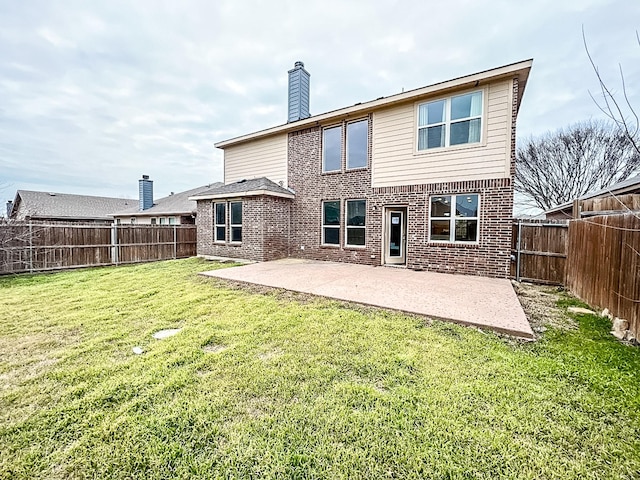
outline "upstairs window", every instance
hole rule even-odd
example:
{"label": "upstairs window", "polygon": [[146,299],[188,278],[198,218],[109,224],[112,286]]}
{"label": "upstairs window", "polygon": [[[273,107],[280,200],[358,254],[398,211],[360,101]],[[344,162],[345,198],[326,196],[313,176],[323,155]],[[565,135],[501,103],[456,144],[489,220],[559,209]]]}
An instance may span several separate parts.
{"label": "upstairs window", "polygon": [[242,202],[230,202],[230,226],[231,242],[235,242],[239,243],[242,242]]}
{"label": "upstairs window", "polygon": [[365,119],[347,124],[347,130],[346,141],[347,145],[346,150],[346,157],[347,169],[363,168],[367,166],[368,152],[368,120]]}
{"label": "upstairs window", "polygon": [[478,242],[479,194],[465,194],[460,195],[437,196],[431,197],[430,206],[430,241],[436,242],[461,243]]}
{"label": "upstairs window", "polygon": [[214,206],[214,241],[219,242],[226,242],[226,203],[222,202],[223,203],[215,203]]}
{"label": "upstairs window", "polygon": [[169,225],[174,225],[176,224],[176,220],[175,217],[169,217],[168,220]]}
{"label": "upstairs window", "polygon": [[483,91],[478,91],[422,104],[418,106],[418,151],[472,143],[479,143],[481,139],[483,103]]}
{"label": "upstairs window", "polygon": [[[368,164],[368,137],[369,123],[368,118],[354,121],[345,124],[328,127],[323,130],[322,147],[322,173],[335,172],[339,172],[343,170],[343,157],[346,157],[346,170],[353,169],[366,168]],[[343,145],[343,136],[346,142]],[[342,134],[346,131],[346,135]]]}
{"label": "upstairs window", "polygon": [[342,138],[342,126],[334,126],[336,127],[325,128],[323,131],[323,146],[322,171],[324,172],[341,171],[341,166],[342,152],[341,148]]}
{"label": "upstairs window", "polygon": [[324,201],[322,204],[322,244],[327,245],[339,245],[340,241],[340,201],[336,200],[332,201]]}

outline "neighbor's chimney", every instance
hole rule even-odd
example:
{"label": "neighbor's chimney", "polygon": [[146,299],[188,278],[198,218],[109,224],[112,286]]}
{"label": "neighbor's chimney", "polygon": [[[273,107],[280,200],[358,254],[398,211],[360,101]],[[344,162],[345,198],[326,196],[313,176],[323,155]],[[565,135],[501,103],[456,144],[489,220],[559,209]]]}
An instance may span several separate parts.
{"label": "neighbor's chimney", "polygon": [[149,175],[142,175],[142,179],[139,180],[139,210],[142,211],[151,208],[153,205],[153,181],[149,180]]}
{"label": "neighbor's chimney", "polygon": [[309,109],[310,91],[310,74],[304,68],[303,62],[296,61],[293,69],[288,71],[289,82],[288,85],[288,122],[292,122],[310,117]]}
{"label": "neighbor's chimney", "polygon": [[9,200],[6,204],[6,217],[8,221],[11,217],[13,206],[13,201]]}

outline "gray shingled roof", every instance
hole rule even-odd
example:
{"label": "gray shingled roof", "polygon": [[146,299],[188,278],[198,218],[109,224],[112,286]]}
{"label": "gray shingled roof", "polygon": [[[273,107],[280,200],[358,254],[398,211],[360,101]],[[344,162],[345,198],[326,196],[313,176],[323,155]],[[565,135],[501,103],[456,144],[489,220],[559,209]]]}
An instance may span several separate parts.
{"label": "gray shingled roof", "polygon": [[213,197],[221,198],[224,196],[245,195],[252,192],[261,192],[261,194],[272,194],[278,196],[283,196],[291,198],[294,196],[293,192],[279,185],[265,177],[242,180],[231,184],[223,185],[201,192],[191,197],[195,199],[205,199]]}
{"label": "gray shingled roof", "polygon": [[110,213],[115,217],[120,216],[148,216],[165,215],[192,214],[196,212],[197,205],[195,201],[188,199],[191,197],[200,193],[223,185],[223,182],[217,182],[170,195],[159,199],[154,199],[154,206],[143,211],[140,211],[138,201],[136,201],[134,206]]}
{"label": "gray shingled roof", "polygon": [[112,220],[110,214],[114,211],[123,209],[139,202],[135,199],[129,199],[45,192],[38,191],[18,190],[14,201],[13,214],[17,220],[23,220],[28,217],[35,219]]}

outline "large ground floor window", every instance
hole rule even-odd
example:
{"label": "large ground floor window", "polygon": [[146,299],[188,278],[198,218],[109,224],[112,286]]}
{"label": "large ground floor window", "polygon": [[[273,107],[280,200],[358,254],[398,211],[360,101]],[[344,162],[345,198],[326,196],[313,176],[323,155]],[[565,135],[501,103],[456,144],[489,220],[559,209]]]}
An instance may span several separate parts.
{"label": "large ground floor window", "polygon": [[348,246],[365,246],[366,200],[346,200],[346,240],[345,244]]}
{"label": "large ground floor window", "polygon": [[242,202],[230,202],[230,224],[231,242],[237,243],[242,242]]}
{"label": "large ground floor window", "polygon": [[430,200],[430,211],[429,240],[433,242],[462,243],[478,242],[479,234],[478,224],[479,214],[479,194],[458,194],[452,195],[432,196]]}
{"label": "large ground floor window", "polygon": [[322,202],[322,244],[327,245],[339,245],[340,241],[340,200],[331,200]]}
{"label": "large ground floor window", "polygon": [[[242,243],[242,210],[243,206],[241,201],[232,201],[230,202],[215,202],[213,205],[213,217],[214,241],[220,243],[227,242],[227,229],[229,232],[229,242],[234,243]],[[227,216],[227,211],[230,214]]]}

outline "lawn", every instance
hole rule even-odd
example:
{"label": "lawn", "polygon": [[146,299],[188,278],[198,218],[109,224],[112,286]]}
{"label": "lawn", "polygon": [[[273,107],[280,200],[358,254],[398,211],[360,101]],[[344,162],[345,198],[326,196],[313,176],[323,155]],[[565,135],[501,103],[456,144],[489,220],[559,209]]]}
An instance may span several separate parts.
{"label": "lawn", "polygon": [[[577,317],[578,330],[548,329],[537,343],[521,343],[478,330],[426,319],[287,293],[238,288],[197,276],[197,272],[224,266],[193,259],[140,265],[0,278],[0,478],[532,478],[640,478],[640,349],[619,344],[608,332],[608,322],[590,314]],[[175,337],[155,341],[151,334],[165,328],[183,328]],[[561,295],[560,307],[577,302]],[[138,356],[131,350],[138,345],[145,352]]]}

